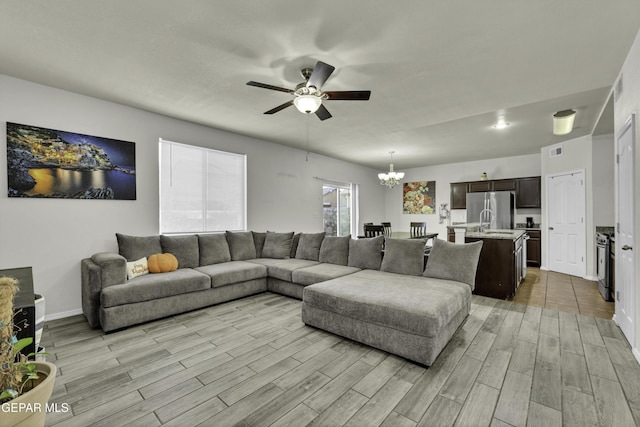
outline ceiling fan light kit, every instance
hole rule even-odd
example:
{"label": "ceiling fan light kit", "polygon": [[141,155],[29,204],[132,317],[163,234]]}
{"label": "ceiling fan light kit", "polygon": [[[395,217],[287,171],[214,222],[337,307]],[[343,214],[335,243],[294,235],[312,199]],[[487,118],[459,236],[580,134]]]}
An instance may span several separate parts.
{"label": "ceiling fan light kit", "polygon": [[556,112],[553,116],[553,135],[564,135],[568,134],[572,132],[576,113],[576,111],[571,109]]}
{"label": "ceiling fan light kit", "polygon": [[314,68],[306,67],[302,68],[300,72],[305,81],[297,85],[295,90],[288,89],[280,87],[253,81],[248,81],[246,85],[284,92],[294,95],[294,99],[265,112],[264,114],[274,114],[294,104],[300,113],[309,114],[315,113],[321,121],[333,117],[323,104],[323,100],[353,100],[364,101],[369,100],[371,91],[332,91],[322,92],[321,88],[336,68],[319,60]]}
{"label": "ceiling fan light kit", "polygon": [[391,161],[390,165],[389,172],[385,173],[379,173],[378,177],[380,181],[380,184],[386,186],[390,188],[394,188],[394,187],[401,182],[404,177],[405,173],[403,172],[394,172],[394,166],[392,162],[392,158],[394,151],[390,152],[391,157]]}
{"label": "ceiling fan light kit", "polygon": [[322,98],[314,95],[299,95],[294,100],[294,104],[298,110],[303,113],[308,114],[315,113],[319,108],[322,103]]}

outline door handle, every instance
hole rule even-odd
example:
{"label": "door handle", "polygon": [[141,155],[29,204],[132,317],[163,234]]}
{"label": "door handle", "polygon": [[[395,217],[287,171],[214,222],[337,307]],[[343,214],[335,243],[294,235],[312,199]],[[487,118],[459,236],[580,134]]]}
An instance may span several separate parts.
{"label": "door handle", "polygon": [[627,251],[625,250],[632,250],[633,248],[631,246],[625,245],[620,249]]}
{"label": "door handle", "polygon": [[552,227],[548,227],[549,230],[554,230],[554,228]]}

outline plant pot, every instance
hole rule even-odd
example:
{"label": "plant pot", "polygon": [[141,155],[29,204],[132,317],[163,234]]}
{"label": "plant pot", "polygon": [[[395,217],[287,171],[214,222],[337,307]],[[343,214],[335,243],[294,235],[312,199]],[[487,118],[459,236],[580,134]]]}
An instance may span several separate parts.
{"label": "plant pot", "polygon": [[56,374],[56,366],[49,362],[29,362],[34,364],[39,374],[39,379],[35,381],[35,386],[30,390],[16,398],[2,404],[0,409],[1,425],[9,427],[39,427],[45,425],[45,419],[47,404],[53,390]]}

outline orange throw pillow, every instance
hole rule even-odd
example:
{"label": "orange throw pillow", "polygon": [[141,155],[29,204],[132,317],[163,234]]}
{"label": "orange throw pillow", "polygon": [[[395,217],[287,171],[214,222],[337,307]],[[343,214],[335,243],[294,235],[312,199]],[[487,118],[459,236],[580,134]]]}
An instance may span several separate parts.
{"label": "orange throw pillow", "polygon": [[169,272],[177,270],[178,266],[178,260],[173,254],[169,253],[164,253],[162,254],[156,254],[149,256],[148,261],[148,268],[150,273],[156,273]]}

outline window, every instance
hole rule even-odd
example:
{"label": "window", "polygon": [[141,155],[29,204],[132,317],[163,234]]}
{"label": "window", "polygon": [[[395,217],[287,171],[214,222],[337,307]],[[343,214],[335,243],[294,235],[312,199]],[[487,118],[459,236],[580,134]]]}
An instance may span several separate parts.
{"label": "window", "polygon": [[327,236],[345,236],[353,233],[352,232],[355,215],[352,214],[356,209],[357,205],[355,196],[356,190],[355,184],[339,184],[333,183],[323,185],[323,224],[324,230]]}
{"label": "window", "polygon": [[160,139],[160,233],[191,233],[246,229],[246,155],[230,153],[172,142]]}

